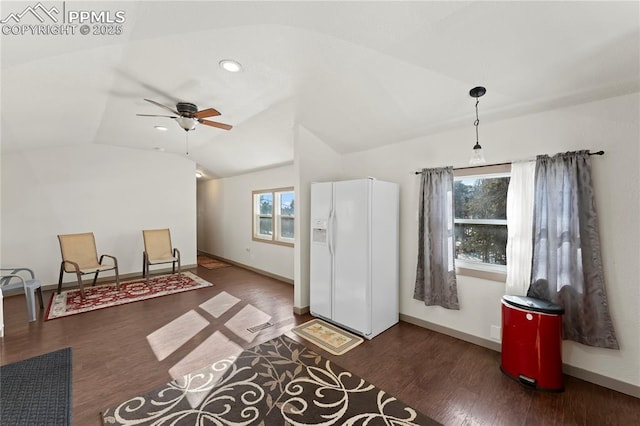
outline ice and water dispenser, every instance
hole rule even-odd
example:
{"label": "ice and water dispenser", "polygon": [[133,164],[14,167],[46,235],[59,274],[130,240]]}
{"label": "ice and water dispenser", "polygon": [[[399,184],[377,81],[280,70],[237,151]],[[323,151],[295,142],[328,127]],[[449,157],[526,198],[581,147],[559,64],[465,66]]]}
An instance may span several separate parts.
{"label": "ice and water dispenser", "polygon": [[312,219],[312,242],[317,243],[327,244],[327,235],[328,219]]}

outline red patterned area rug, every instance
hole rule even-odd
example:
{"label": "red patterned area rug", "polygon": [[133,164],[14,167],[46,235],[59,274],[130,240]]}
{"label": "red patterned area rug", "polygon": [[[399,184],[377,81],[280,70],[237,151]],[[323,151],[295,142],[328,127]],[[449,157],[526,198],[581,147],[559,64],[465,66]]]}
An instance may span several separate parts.
{"label": "red patterned area rug", "polygon": [[148,287],[144,278],[124,282],[120,282],[120,291],[116,290],[115,284],[96,286],[85,286],[85,299],[81,298],[80,289],[73,289],[64,291],[59,294],[53,293],[44,320],[50,320],[95,310],[183,292],[211,286],[214,285],[190,272],[182,272],[180,280],[177,274],[164,275],[151,278]]}

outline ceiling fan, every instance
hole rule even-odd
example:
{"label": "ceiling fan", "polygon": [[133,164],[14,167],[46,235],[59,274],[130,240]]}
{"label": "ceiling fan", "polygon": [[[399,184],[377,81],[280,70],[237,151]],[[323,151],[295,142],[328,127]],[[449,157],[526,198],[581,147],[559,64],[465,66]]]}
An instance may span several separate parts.
{"label": "ceiling fan", "polygon": [[195,104],[187,102],[177,102],[175,109],[174,109],[149,99],[143,99],[146,101],[169,111],[175,115],[160,115],[136,114],[139,116],[172,118],[186,131],[194,130],[198,123],[226,130],[230,130],[233,126],[226,124],[209,120],[205,120],[204,118],[221,115],[218,111],[213,108],[209,108],[199,111],[197,106]]}

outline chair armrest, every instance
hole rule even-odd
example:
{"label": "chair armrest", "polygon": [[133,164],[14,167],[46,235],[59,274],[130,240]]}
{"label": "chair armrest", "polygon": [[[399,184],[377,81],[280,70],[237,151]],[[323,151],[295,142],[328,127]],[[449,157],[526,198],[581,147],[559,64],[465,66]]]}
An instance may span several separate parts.
{"label": "chair armrest", "polygon": [[13,268],[0,268],[0,272],[3,271],[11,271],[10,275],[18,274],[17,273],[22,271],[26,271],[30,274],[31,278],[31,279],[35,279],[35,276],[33,270],[29,268],[23,267],[17,267]]}
{"label": "chair armrest", "polygon": [[117,259],[113,256],[106,254],[101,255],[99,262],[101,266],[102,265],[102,261],[104,257],[107,257],[113,260],[115,266],[117,267]]}
{"label": "chair armrest", "polygon": [[0,288],[8,285],[13,278],[18,278],[22,283],[23,288],[26,295],[27,289],[26,282],[23,277],[17,274],[6,274],[1,276],[0,277]]}
{"label": "chair armrest", "polygon": [[174,248],[173,251],[173,256],[177,258],[179,261],[180,259],[180,251],[176,248]]}
{"label": "chair armrest", "polygon": [[76,273],[80,273],[80,269],[78,263],[68,260],[64,260],[63,259],[62,264],[68,263],[71,264],[74,268]]}

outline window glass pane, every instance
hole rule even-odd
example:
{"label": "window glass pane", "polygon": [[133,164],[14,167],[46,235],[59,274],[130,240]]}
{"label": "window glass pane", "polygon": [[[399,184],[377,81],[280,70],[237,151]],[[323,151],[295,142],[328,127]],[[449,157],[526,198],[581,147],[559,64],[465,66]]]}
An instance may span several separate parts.
{"label": "window glass pane", "polygon": [[506,265],[507,226],[502,225],[455,224],[456,255],[456,259],[473,262],[477,262],[500,265]]}
{"label": "window glass pane", "polygon": [[280,195],[280,214],[286,216],[294,216],[294,192],[281,192]]}
{"label": "window glass pane", "polygon": [[273,208],[273,193],[265,193],[263,194],[258,194],[258,198],[259,214],[272,214]]}
{"label": "window glass pane", "polygon": [[260,217],[258,222],[259,222],[258,232],[260,235],[271,236],[272,234],[272,218],[268,217],[267,218],[263,217]]}
{"label": "window glass pane", "polygon": [[295,197],[295,193],[291,187],[286,188],[274,189],[264,189],[253,191],[253,215],[254,219],[253,228],[253,239],[262,242],[282,243],[293,246],[295,217],[295,208],[294,203]]}
{"label": "window glass pane", "polygon": [[510,177],[480,178],[475,177],[456,179],[454,183],[454,191],[455,219],[506,219],[506,203],[507,193]]}
{"label": "window glass pane", "polygon": [[294,219],[289,217],[281,217],[280,224],[281,224],[280,229],[280,237],[283,238],[289,238],[293,239],[294,237]]}

